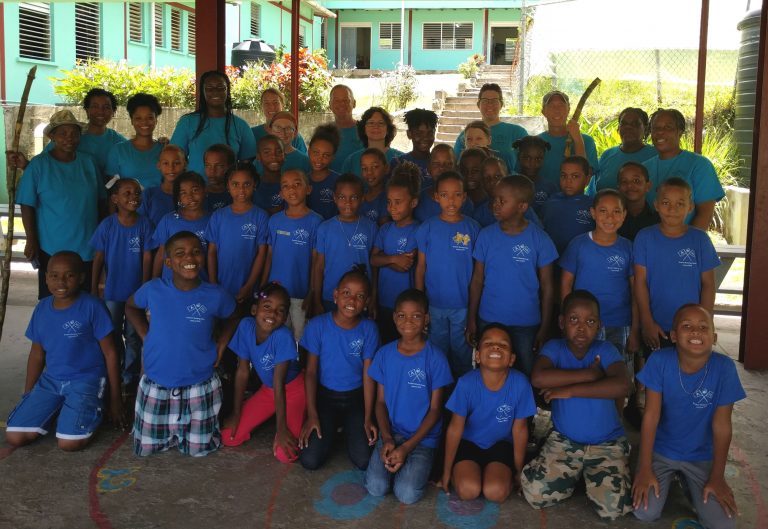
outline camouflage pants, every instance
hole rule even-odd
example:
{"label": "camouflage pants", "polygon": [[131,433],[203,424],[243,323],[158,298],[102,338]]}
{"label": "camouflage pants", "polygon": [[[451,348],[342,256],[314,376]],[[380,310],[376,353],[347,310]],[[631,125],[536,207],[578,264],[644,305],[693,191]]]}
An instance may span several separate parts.
{"label": "camouflage pants", "polygon": [[586,445],[574,442],[554,430],[545,443],[539,456],[523,468],[521,477],[522,489],[526,499],[533,508],[548,507],[564,500],[572,495],[576,484],[583,472],[586,485],[586,493],[600,518],[612,520],[632,511],[630,471],[628,458],[630,448],[625,436],[610,442],[597,445]]}

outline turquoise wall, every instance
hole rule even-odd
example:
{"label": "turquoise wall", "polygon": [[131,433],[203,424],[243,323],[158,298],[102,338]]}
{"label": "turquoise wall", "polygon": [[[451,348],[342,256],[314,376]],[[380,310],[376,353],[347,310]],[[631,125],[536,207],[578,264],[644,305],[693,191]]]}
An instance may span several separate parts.
{"label": "turquoise wall", "polygon": [[[188,18],[190,14],[187,10],[181,10],[182,16],[182,51],[171,51],[170,38],[171,25],[170,18],[171,6],[164,5],[164,41],[163,46],[155,46],[155,67],[160,68],[170,66],[177,68],[186,68],[194,70],[195,66],[195,55],[189,55],[188,42]],[[142,4],[144,15],[143,41],[140,43],[128,42],[128,63],[134,65],[151,65],[152,48],[150,40],[151,34],[150,22],[151,4]],[[124,12],[122,4],[102,4],[102,9],[115,8],[116,14],[110,20],[116,22],[110,24],[109,29],[110,37],[109,42],[119,49],[119,53],[114,56],[102,54],[102,56],[114,59],[123,58],[124,32],[122,24],[120,28],[120,39],[113,37],[113,28],[120,23],[124,23]],[[102,33],[102,41],[105,40]]]}
{"label": "turquoise wall", "polygon": [[[478,9],[458,10],[413,10],[413,35],[412,66],[418,70],[428,69],[433,70],[454,70],[471,55],[475,53],[483,53],[484,48],[483,37],[483,9]],[[472,49],[451,50],[423,50],[423,24],[431,22],[451,22],[464,23],[469,22],[473,23],[473,36]]]}
{"label": "turquoise wall", "polygon": [[[356,23],[365,23],[371,26],[371,69],[391,70],[395,68],[400,60],[400,50],[379,49],[380,23],[384,22],[388,23],[393,22],[399,23],[401,19],[401,10],[341,10],[332,28],[329,25],[329,41],[335,41],[335,24]],[[404,49],[404,62],[407,62],[408,40],[407,41],[408,14],[406,10],[405,24],[402,30],[402,37]],[[329,58],[333,63],[334,57],[331,53],[335,51],[335,46],[329,52]]]}

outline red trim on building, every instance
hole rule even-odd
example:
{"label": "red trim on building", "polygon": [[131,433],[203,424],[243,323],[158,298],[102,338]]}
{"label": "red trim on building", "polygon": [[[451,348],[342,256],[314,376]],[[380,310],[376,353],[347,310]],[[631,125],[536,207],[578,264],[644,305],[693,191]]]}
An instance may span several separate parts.
{"label": "red trim on building", "polygon": [[[483,38],[481,50],[488,50],[489,21],[489,10],[485,7],[483,14]],[[487,63],[490,63],[490,58],[488,58]]]}
{"label": "red trim on building", "polygon": [[195,13],[195,9],[177,2],[168,2],[168,5],[179,9],[185,11],[192,13]]}
{"label": "red trim on building", "polygon": [[334,11],[336,15],[335,24],[335,32],[334,55],[334,63],[337,69],[339,66],[339,33],[340,29],[339,10]]}
{"label": "red trim on building", "polygon": [[[280,3],[275,1],[270,1],[269,3],[277,7],[283,11],[285,11],[291,13],[292,11],[291,9],[284,6]],[[303,16],[299,15],[300,18],[305,21],[309,23],[313,23],[313,21]]]}
{"label": "red trim on building", "polygon": [[0,101],[4,103],[7,101],[6,94],[6,64],[4,40],[5,36],[4,31],[5,24],[4,21],[4,5],[0,2]]}
{"label": "red trim on building", "polygon": [[[412,55],[413,43],[412,39],[413,35],[412,28],[413,30],[413,14],[412,9],[409,9],[408,18],[408,47],[407,64],[412,66]],[[405,45],[404,44],[401,40],[401,45]]]}

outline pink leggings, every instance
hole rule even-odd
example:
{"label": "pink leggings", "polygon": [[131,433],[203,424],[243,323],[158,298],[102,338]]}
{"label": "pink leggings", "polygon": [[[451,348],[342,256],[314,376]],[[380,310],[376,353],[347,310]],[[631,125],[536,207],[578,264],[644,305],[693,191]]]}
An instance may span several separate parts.
{"label": "pink leggings", "polygon": [[[274,390],[262,384],[262,387],[243,404],[240,421],[233,439],[231,439],[231,428],[225,428],[221,430],[222,441],[225,446],[238,446],[250,439],[253,430],[275,414]],[[304,418],[306,404],[303,371],[285,386],[286,400],[286,418],[289,431],[298,438]],[[276,456],[280,462],[287,463],[293,461],[297,458],[289,458],[279,447]]]}

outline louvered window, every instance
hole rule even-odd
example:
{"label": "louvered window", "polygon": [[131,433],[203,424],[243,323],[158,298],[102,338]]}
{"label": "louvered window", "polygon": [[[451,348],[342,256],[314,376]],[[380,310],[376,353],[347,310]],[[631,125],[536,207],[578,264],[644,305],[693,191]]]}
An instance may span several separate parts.
{"label": "louvered window", "polygon": [[159,47],[163,47],[165,42],[164,33],[164,13],[163,4],[157,3],[154,10],[154,40],[155,46]]}
{"label": "louvered window", "polygon": [[188,54],[195,55],[196,51],[196,15],[193,13],[188,13],[187,22],[188,20],[187,26],[188,48]]}
{"label": "louvered window", "polygon": [[139,2],[130,2],[128,6],[129,16],[129,38],[131,42],[140,43],[144,43],[143,32],[143,27],[144,23],[143,16],[143,4]]}
{"label": "louvered window", "polygon": [[75,3],[75,46],[76,58],[81,60],[94,59],[98,59],[100,55],[100,7],[98,3]]}
{"label": "louvered window", "polygon": [[423,26],[423,49],[473,49],[473,23],[425,23]]}
{"label": "louvered window", "polygon": [[251,37],[256,38],[260,37],[261,15],[261,5],[257,3],[251,1],[250,22],[250,29]]}
{"label": "louvered window", "polygon": [[171,30],[170,34],[171,40],[171,49],[174,51],[182,51],[182,14],[180,10],[176,9],[171,9],[170,14]]}
{"label": "louvered window", "polygon": [[328,28],[327,19],[323,18],[321,23],[320,30],[320,47],[323,49],[327,49],[327,30]]}
{"label": "louvered window", "polygon": [[401,23],[379,23],[379,49],[394,49],[396,50],[401,48]]}
{"label": "louvered window", "polygon": [[306,27],[302,25],[299,25],[299,47],[301,48],[305,48],[306,46],[305,42],[306,40]]}
{"label": "louvered window", "polygon": [[19,2],[19,35],[20,57],[47,61],[51,61],[51,24],[50,5],[37,2]]}

